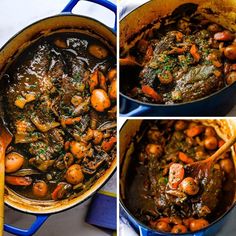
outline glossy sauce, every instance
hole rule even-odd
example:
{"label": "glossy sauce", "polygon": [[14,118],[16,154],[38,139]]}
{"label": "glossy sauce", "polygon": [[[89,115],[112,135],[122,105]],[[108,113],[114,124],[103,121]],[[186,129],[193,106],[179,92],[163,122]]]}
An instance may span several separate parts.
{"label": "glossy sauce", "polygon": [[[24,173],[23,178],[31,177],[32,183],[28,186],[17,186],[7,183],[9,187],[22,196],[42,200],[59,200],[65,198],[72,198],[81,194],[91,187],[96,180],[109,168],[116,155],[116,146],[114,140],[116,136],[116,115],[115,110],[116,100],[107,96],[110,105],[103,112],[97,111],[90,99],[93,90],[100,88],[101,82],[91,89],[91,79],[93,75],[98,76],[96,72],[105,79],[103,86],[107,94],[112,86],[108,78],[109,71],[116,68],[116,59],[113,51],[101,41],[87,34],[79,33],[56,33],[52,35],[40,38],[21,53],[5,72],[1,81],[1,92],[3,96],[5,119],[10,130],[13,134],[14,139],[6,153],[16,152],[24,156],[24,164],[18,171],[7,175],[19,177],[19,171],[30,169],[30,174]],[[33,184],[44,180],[48,187],[47,194],[41,197],[36,196],[32,192]],[[82,170],[73,170],[77,180],[72,182],[68,169],[75,164]],[[95,142],[97,131],[102,137],[99,142]],[[60,184],[64,186],[59,195],[56,189]],[[104,148],[110,141],[110,150]],[[64,156],[68,154],[71,162]],[[97,47],[103,54],[96,52]],[[90,49],[93,44],[96,49]]]}

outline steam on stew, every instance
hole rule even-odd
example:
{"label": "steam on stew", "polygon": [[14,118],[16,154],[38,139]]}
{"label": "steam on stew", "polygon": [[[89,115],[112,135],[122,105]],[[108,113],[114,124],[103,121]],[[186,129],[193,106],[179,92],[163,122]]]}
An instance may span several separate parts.
{"label": "steam on stew", "polygon": [[190,231],[196,231],[205,227],[224,213],[233,202],[235,186],[234,179],[234,166],[230,150],[220,157],[207,176],[201,170],[198,175],[193,177],[188,172],[187,164],[206,159],[218,149],[224,142],[217,134],[214,128],[210,126],[206,126],[201,123],[190,121],[167,121],[164,120],[160,121],[147,121],[143,122],[140,133],[134,138],[134,149],[126,178],[124,203],[134,216],[142,222],[152,228],[159,231],[177,233],[184,233]]}
{"label": "steam on stew", "polygon": [[[146,31],[133,47],[126,53],[122,54],[123,62],[127,67],[121,67],[121,79],[129,78],[130,83],[122,88],[124,93],[131,97],[144,102],[162,104],[170,104],[187,102],[202,98],[215,92],[236,81],[236,53],[235,34],[223,28],[219,25],[206,20],[202,15],[196,13],[190,16],[185,16],[183,12],[182,15],[177,17],[169,18],[163,20],[160,27],[157,25]],[[130,66],[130,60],[138,62],[141,67]]]}
{"label": "steam on stew", "polygon": [[115,56],[105,43],[89,35],[81,33],[71,33],[56,33],[50,36],[45,36],[38,40],[20,55],[6,71],[1,85],[4,104],[5,119],[14,137],[13,141],[6,154],[6,184],[17,193],[29,198],[49,200],[57,200],[75,197],[87,190],[110,166],[116,155],[116,77]]}

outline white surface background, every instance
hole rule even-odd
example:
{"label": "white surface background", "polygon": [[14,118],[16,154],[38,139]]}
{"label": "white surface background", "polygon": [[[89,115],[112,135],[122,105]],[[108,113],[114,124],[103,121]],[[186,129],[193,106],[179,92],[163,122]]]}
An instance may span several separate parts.
{"label": "white surface background", "polygon": [[[0,0],[0,48],[11,37],[21,29],[34,22],[45,17],[57,14],[62,10],[69,0]],[[90,200],[70,210],[51,216],[36,234],[36,236],[63,236],[106,236],[106,233],[97,228],[84,223],[84,220]],[[104,23],[107,23],[110,27],[113,26],[114,20],[114,16],[109,12],[100,8],[95,9],[93,4],[81,2],[75,9],[76,12],[95,17]],[[15,211],[6,207],[6,222],[16,226],[27,227],[32,220],[32,216],[26,215]],[[218,234],[222,236],[224,235],[231,236],[236,235],[236,225],[235,223],[236,213],[235,209],[229,220],[226,224],[223,231]],[[129,227],[124,224],[121,224],[121,236],[131,236],[136,235]],[[116,188],[116,179],[114,176],[108,183],[105,188],[106,190],[115,192]],[[232,112],[231,110],[231,115],[236,114],[236,106]],[[120,118],[120,126],[125,120],[124,118]],[[4,236],[9,236],[11,235],[5,232]],[[108,17],[103,17],[105,13]],[[135,3],[139,2],[143,0],[138,0]],[[110,1],[115,2],[115,0]]]}
{"label": "white surface background", "polygon": [[[0,0],[0,48],[4,44],[16,33],[23,28],[40,19],[57,14],[65,7],[69,0],[4,0]],[[108,234],[101,230],[84,222],[84,221],[90,201],[90,199],[84,203],[70,210],[54,215],[52,215],[35,235],[38,236],[81,236],[106,236]],[[93,17],[108,25],[108,26],[112,27],[114,23],[114,14],[107,10],[88,2],[80,2],[75,8],[73,12]],[[16,211],[6,207],[5,213],[6,223],[21,227],[28,227],[33,221],[34,217],[17,212]],[[105,190],[115,192],[116,190],[116,177],[115,176],[104,186]],[[4,236],[10,236],[11,234],[5,232]],[[110,1],[115,2],[115,0]]]}

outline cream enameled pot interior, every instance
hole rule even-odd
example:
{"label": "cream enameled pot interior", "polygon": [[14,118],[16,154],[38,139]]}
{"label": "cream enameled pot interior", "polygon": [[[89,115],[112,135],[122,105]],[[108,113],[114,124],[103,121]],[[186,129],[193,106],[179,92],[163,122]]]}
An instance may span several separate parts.
{"label": "cream enameled pot interior", "polygon": [[139,7],[123,18],[120,23],[120,42],[121,54],[126,53],[137,41],[142,35],[145,31],[150,29],[150,25],[155,24],[155,27],[158,27],[158,21],[162,18],[172,14],[174,10],[184,4],[194,3],[198,6],[197,12],[198,11],[208,19],[213,22],[215,22],[234,32],[236,31],[236,2],[233,0],[208,0],[210,1],[202,0],[168,0],[162,1],[156,0],[152,0]]}

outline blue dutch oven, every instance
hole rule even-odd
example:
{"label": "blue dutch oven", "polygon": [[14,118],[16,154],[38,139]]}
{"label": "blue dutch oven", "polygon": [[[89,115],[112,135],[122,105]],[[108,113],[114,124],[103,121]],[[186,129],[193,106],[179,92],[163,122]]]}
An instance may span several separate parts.
{"label": "blue dutch oven", "polygon": [[[40,20],[25,28],[9,40],[0,50],[0,74],[11,61],[14,58],[31,43],[35,40],[44,35],[56,32],[83,32],[83,30],[99,37],[115,54],[116,52],[116,5],[106,0],[86,0],[98,4],[110,10],[114,13],[114,27],[110,28],[98,21],[89,17],[72,14],[73,9],[80,0],[71,0],[60,14]],[[107,182],[114,172],[116,168],[116,158],[104,175],[99,178],[89,190],[74,199],[67,199],[60,201],[40,201],[23,198],[13,192],[5,185],[5,203],[16,210],[35,215],[36,219],[28,229],[22,229],[6,224],[4,226],[4,230],[13,234],[21,236],[28,236],[33,234],[38,230],[51,214],[66,210],[79,204],[86,200],[90,197]]]}
{"label": "blue dutch oven", "polygon": [[[233,17],[236,11],[236,5],[235,1],[225,0],[226,1],[215,0],[211,1],[197,0],[167,0],[163,1],[153,0],[139,6],[132,11],[127,3],[121,10],[120,31],[120,51],[121,55],[126,52],[137,42],[139,33],[145,31],[145,26],[151,25],[154,20],[160,19],[172,13],[177,9],[182,9],[186,10],[186,3],[190,8],[198,6],[198,9],[209,19],[214,22],[218,23],[235,32],[236,32],[235,22]],[[190,102],[170,105],[146,103],[136,100],[128,96],[124,93],[125,89],[131,80],[135,80],[137,78],[129,78],[130,80],[127,80],[127,78],[120,78],[120,115],[125,117],[140,116],[225,116],[236,104],[236,83],[230,85],[221,90],[201,99]],[[130,4],[133,8],[134,3]],[[206,11],[210,9],[212,11]]]}
{"label": "blue dutch oven", "polygon": [[[140,236],[165,236],[169,235],[175,236],[173,235],[182,236],[214,236],[224,225],[226,221],[230,216],[231,211],[233,210],[236,204],[235,199],[236,201],[236,192],[235,195],[234,200],[228,210],[219,218],[203,229],[202,230],[191,233],[176,234],[160,232],[150,228],[135,218],[129,210],[125,205],[123,200],[125,197],[125,184],[126,174],[131,158],[130,152],[127,151],[131,143],[133,138],[139,130],[142,120],[128,120],[123,126],[120,131],[120,175],[120,214],[127,219],[130,224],[134,229]],[[227,136],[236,131],[236,120],[227,120],[226,124],[223,121],[220,130],[224,134],[226,129],[230,132]],[[234,150],[231,151],[234,157],[234,166],[236,163],[236,155],[235,157],[236,146],[234,146]],[[225,125],[227,128],[225,129]]]}

